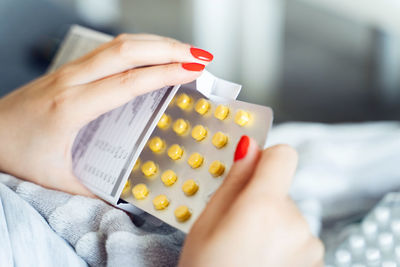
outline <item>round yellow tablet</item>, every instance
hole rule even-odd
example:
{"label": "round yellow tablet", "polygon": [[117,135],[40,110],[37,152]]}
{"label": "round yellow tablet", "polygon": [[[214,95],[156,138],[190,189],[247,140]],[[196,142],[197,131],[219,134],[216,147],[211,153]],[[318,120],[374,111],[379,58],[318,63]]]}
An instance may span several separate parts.
{"label": "round yellow tablet", "polygon": [[176,103],[180,109],[181,108],[183,110],[189,109],[192,101],[190,97],[187,94],[183,93],[176,99]]}
{"label": "round yellow tablet", "polygon": [[170,146],[167,153],[169,157],[173,160],[177,160],[181,158],[183,154],[183,149],[177,144],[173,144],[175,145]]}
{"label": "round yellow tablet", "polygon": [[122,191],[122,194],[125,195],[130,191],[130,189],[131,185],[130,180],[128,180],[125,185]]}
{"label": "round yellow tablet", "polygon": [[191,216],[191,213],[188,207],[184,205],[181,205],[175,209],[174,214],[176,218],[179,222],[183,222],[188,220]]}
{"label": "round yellow tablet", "polygon": [[179,119],[174,122],[173,127],[174,132],[179,135],[184,135],[187,131],[189,128],[189,123],[183,119]]}
{"label": "round yellow tablet", "polygon": [[141,163],[141,161],[139,157],[136,161],[132,171],[136,171],[139,167]]}
{"label": "round yellow tablet", "polygon": [[197,125],[192,129],[192,133],[191,134],[193,138],[197,141],[202,141],[207,135],[207,129],[201,125]]}
{"label": "round yellow tablet", "polygon": [[246,111],[242,110],[238,110],[236,113],[235,118],[235,123],[241,126],[245,126],[250,120],[250,114]]}
{"label": "round yellow tablet", "polygon": [[165,144],[164,140],[163,140],[159,137],[154,137],[150,139],[148,145],[151,150],[156,153],[160,152],[165,148]]}
{"label": "round yellow tablet", "polygon": [[157,125],[160,129],[165,129],[169,128],[171,121],[171,119],[169,115],[163,114],[160,119]]}
{"label": "round yellow tablet", "polygon": [[142,165],[141,169],[143,173],[146,177],[149,177],[153,175],[157,172],[157,165],[152,161],[147,161]]}
{"label": "round yellow tablet", "polygon": [[197,192],[199,187],[196,182],[192,179],[189,179],[184,182],[182,186],[182,189],[185,194],[189,196],[193,195]]}
{"label": "round yellow tablet", "polygon": [[162,210],[169,206],[169,202],[168,198],[164,195],[159,195],[153,199],[153,202],[154,208],[158,210]]}
{"label": "round yellow tablet", "polygon": [[229,113],[229,108],[226,106],[221,104],[217,106],[214,112],[214,116],[218,119],[221,120],[225,120]]}
{"label": "round yellow tablet", "polygon": [[161,178],[162,182],[167,186],[171,186],[172,185],[177,181],[177,177],[176,173],[172,170],[167,170],[162,174]]}
{"label": "round yellow tablet", "polygon": [[209,172],[215,177],[221,176],[224,172],[225,171],[225,167],[223,163],[222,163],[218,160],[216,160],[212,162],[209,167]]}
{"label": "round yellow tablet", "polygon": [[195,108],[196,112],[200,114],[200,115],[204,115],[208,111],[210,107],[210,102],[203,98],[200,98],[196,103]]}
{"label": "round yellow tablet", "polygon": [[133,195],[136,199],[141,200],[146,198],[149,193],[149,191],[146,185],[142,183],[140,183],[133,187],[132,192]]}
{"label": "round yellow tablet", "polygon": [[212,139],[212,143],[215,147],[219,149],[223,147],[227,144],[228,140],[228,136],[221,132],[216,132],[218,133],[215,133]]}
{"label": "round yellow tablet", "polygon": [[189,165],[193,168],[197,168],[201,166],[203,162],[204,159],[202,155],[196,152],[192,154],[191,154],[188,159],[187,161]]}

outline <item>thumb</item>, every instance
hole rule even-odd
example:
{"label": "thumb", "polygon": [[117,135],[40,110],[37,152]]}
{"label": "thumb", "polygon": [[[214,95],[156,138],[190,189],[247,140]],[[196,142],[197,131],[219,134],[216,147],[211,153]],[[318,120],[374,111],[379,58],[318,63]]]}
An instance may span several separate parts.
{"label": "thumb", "polygon": [[[261,153],[256,141],[255,141],[247,136],[242,136],[237,146],[234,157],[234,163],[231,168],[223,183],[214,194],[200,218],[204,217],[202,224],[212,227],[214,225],[214,221],[218,220],[219,216],[227,211],[243,189],[252,176],[253,172],[257,165]],[[209,222],[204,222],[205,219]]]}

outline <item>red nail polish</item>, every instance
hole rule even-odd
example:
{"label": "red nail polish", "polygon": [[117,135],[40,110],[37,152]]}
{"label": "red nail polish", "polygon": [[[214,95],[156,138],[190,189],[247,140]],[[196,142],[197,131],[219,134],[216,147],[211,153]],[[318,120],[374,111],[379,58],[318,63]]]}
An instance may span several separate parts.
{"label": "red nail polish", "polygon": [[191,71],[200,71],[204,70],[205,66],[205,65],[197,63],[182,63],[182,67],[186,70]]}
{"label": "red nail polish", "polygon": [[250,145],[250,139],[248,136],[244,135],[243,135],[238,143],[234,156],[234,161],[237,161],[245,157],[248,151],[249,143]]}
{"label": "red nail polish", "polygon": [[191,54],[196,58],[200,60],[206,61],[209,62],[213,60],[213,55],[207,51],[195,47],[191,47],[190,50]]}

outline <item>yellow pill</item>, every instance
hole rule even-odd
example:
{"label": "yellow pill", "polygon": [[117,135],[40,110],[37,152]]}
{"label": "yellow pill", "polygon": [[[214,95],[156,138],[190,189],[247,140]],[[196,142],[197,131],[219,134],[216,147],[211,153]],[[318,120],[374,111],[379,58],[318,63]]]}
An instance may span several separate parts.
{"label": "yellow pill", "polygon": [[212,139],[212,144],[217,148],[221,148],[223,147],[227,144],[228,140],[228,136],[221,132],[216,132],[218,133],[215,133]]}
{"label": "yellow pill", "polygon": [[247,112],[243,110],[238,110],[235,116],[235,123],[241,126],[243,126],[247,124],[249,122],[250,118],[250,114]]}
{"label": "yellow pill", "polygon": [[169,206],[169,202],[168,198],[164,195],[159,195],[153,199],[153,202],[154,208],[158,210],[162,210]]}
{"label": "yellow pill", "polygon": [[139,157],[136,161],[132,171],[136,171],[139,167],[141,163],[141,161]]}
{"label": "yellow pill", "polygon": [[128,180],[125,185],[122,191],[123,196],[124,195],[126,194],[130,191],[131,183],[130,185],[130,180]]}
{"label": "yellow pill", "polygon": [[148,161],[144,163],[141,168],[142,171],[145,176],[149,177],[153,175],[157,172],[157,165],[152,161]]}
{"label": "yellow pill", "polygon": [[191,154],[187,161],[189,165],[193,168],[197,168],[201,166],[203,162],[203,156],[200,154],[196,152],[196,153]]}
{"label": "yellow pill", "polygon": [[188,220],[191,216],[191,213],[188,207],[184,205],[177,207],[174,212],[174,214],[176,218],[179,222],[183,222]]}
{"label": "yellow pill", "polygon": [[161,178],[162,182],[167,186],[170,186],[174,184],[177,180],[177,176],[175,172],[171,170],[167,170],[162,174]]}
{"label": "yellow pill", "polygon": [[220,106],[219,104],[215,110],[214,115],[217,119],[221,120],[225,120],[229,113],[229,108],[226,106],[221,104]]}
{"label": "yellow pill", "polygon": [[205,128],[201,125],[197,125],[192,129],[192,133],[191,134],[194,139],[198,141],[200,141],[204,139],[207,135],[207,129]]}
{"label": "yellow pill", "polygon": [[149,193],[149,191],[146,185],[141,183],[142,184],[138,184],[132,189],[132,193],[135,198],[139,200],[145,199]]}
{"label": "yellow pill", "polygon": [[183,183],[182,188],[183,192],[187,195],[190,196],[196,193],[197,192],[199,187],[193,179],[189,179]]}
{"label": "yellow pill", "polygon": [[148,145],[151,150],[156,153],[162,151],[165,147],[165,142],[159,137],[154,137],[149,141]]}
{"label": "yellow pill", "polygon": [[170,116],[166,115],[167,114],[163,114],[160,119],[157,125],[160,129],[166,129],[170,126],[171,120]]}
{"label": "yellow pill", "polygon": [[170,146],[167,153],[170,158],[174,160],[177,160],[181,158],[183,154],[183,149],[177,144],[173,144],[175,145]]}
{"label": "yellow pill", "polygon": [[183,119],[177,119],[173,125],[173,129],[176,134],[180,135],[184,135],[187,131],[189,127],[189,126],[188,122]]}
{"label": "yellow pill", "polygon": [[225,168],[224,164],[217,160],[215,160],[210,164],[209,171],[214,177],[216,177],[220,176],[224,173],[225,169]]}
{"label": "yellow pill", "polygon": [[197,102],[195,106],[195,108],[196,112],[200,114],[200,115],[204,115],[208,111],[210,107],[210,102],[203,98],[200,98]]}
{"label": "yellow pill", "polygon": [[176,99],[176,103],[180,109],[181,108],[183,110],[189,109],[192,101],[190,97],[187,94],[183,93]]}

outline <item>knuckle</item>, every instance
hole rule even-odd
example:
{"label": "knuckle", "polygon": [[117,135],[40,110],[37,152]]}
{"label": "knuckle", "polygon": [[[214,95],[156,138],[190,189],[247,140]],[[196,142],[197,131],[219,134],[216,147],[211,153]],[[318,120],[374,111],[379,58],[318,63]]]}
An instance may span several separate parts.
{"label": "knuckle", "polygon": [[173,41],[169,39],[167,39],[166,42],[169,49],[174,50],[178,48],[178,43]]}
{"label": "knuckle", "polygon": [[[174,64],[167,64],[169,65],[165,65],[164,68],[164,73],[166,73],[170,74],[176,70],[176,65]],[[167,77],[170,75],[164,75]]]}
{"label": "knuckle", "polygon": [[179,58],[184,58],[189,54],[190,46],[189,44],[185,44],[174,40],[166,40],[167,48],[170,52],[169,51],[170,58],[171,56],[170,61],[172,61],[176,60],[177,56]]}
{"label": "knuckle", "polygon": [[169,37],[161,36],[161,40],[167,42],[172,42],[179,43],[179,41],[175,39]]}
{"label": "knuckle", "polygon": [[123,33],[118,35],[113,39],[116,41],[121,41],[129,39],[129,37],[130,35],[126,33]]}
{"label": "knuckle", "polygon": [[58,121],[65,121],[68,115],[68,111],[70,104],[71,99],[71,95],[69,90],[60,90],[60,91],[56,93],[51,97],[50,102],[50,113],[54,115]]}
{"label": "knuckle", "polygon": [[130,54],[134,47],[133,42],[130,40],[119,40],[116,46],[117,54],[124,57],[124,56],[128,56]]}
{"label": "knuckle", "polygon": [[325,253],[325,249],[323,244],[321,240],[317,238],[313,238],[311,242],[311,244],[310,249],[312,250],[313,256],[314,254],[317,262],[323,259]]}
{"label": "knuckle", "polygon": [[132,70],[128,71],[127,71],[121,74],[119,78],[119,84],[121,87],[132,86],[133,88],[136,78],[137,78],[137,74],[136,71]]}
{"label": "knuckle", "polygon": [[302,218],[298,220],[297,223],[293,225],[293,230],[299,240],[307,240],[311,235],[311,234],[308,223]]}
{"label": "knuckle", "polygon": [[278,144],[280,145],[276,145],[266,150],[266,152],[271,153],[278,156],[283,157],[291,161],[296,162],[297,162],[298,158],[298,154],[296,150],[292,147],[286,144]]}
{"label": "knuckle", "polygon": [[182,45],[179,43],[172,40],[167,40],[165,41],[167,49],[168,50],[170,51],[171,60],[172,60],[174,56],[182,50]]}
{"label": "knuckle", "polygon": [[74,71],[73,66],[68,64],[61,67],[53,73],[53,83],[57,85],[67,85],[71,83],[73,79],[73,75]]}
{"label": "knuckle", "polygon": [[294,234],[297,236],[299,240],[304,240],[302,241],[308,240],[312,236],[309,224],[303,216],[298,210],[294,211],[291,209],[289,218],[288,219],[288,223],[290,223],[290,226]]}
{"label": "knuckle", "polygon": [[163,67],[164,69],[163,75],[161,77],[161,87],[166,86],[168,86],[173,85],[174,81],[174,79],[173,78],[177,76],[175,75],[173,75],[176,70],[176,64],[168,64]]}

